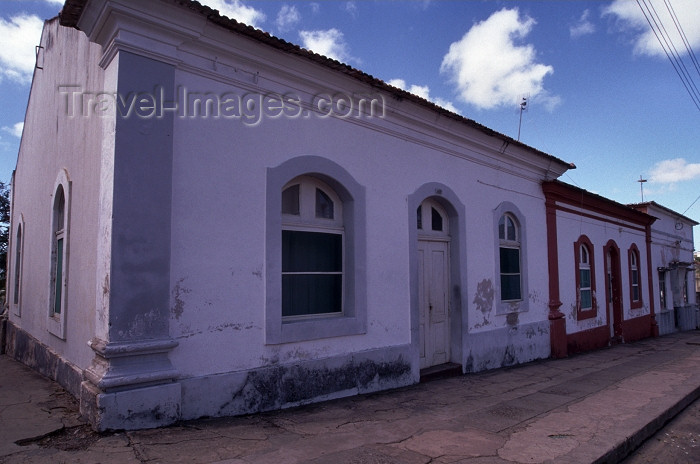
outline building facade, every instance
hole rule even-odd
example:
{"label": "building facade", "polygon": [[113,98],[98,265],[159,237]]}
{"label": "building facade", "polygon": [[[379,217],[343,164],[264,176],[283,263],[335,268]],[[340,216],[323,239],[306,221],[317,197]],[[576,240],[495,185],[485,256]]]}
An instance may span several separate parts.
{"label": "building facade", "polygon": [[[573,166],[349,67],[230,20],[197,3],[180,0],[68,0],[59,18],[45,23],[14,179],[8,292],[10,308],[6,352],[55,379],[80,399],[81,409],[97,430],[155,427],[183,419],[251,413],[412,384],[434,369],[476,372],[656,334],[648,240],[653,216],[603,199],[599,205],[567,206],[568,188],[555,180]],[[633,299],[607,313],[603,301],[605,253],[612,253],[617,296]],[[580,217],[594,220],[589,232],[580,232]]]}

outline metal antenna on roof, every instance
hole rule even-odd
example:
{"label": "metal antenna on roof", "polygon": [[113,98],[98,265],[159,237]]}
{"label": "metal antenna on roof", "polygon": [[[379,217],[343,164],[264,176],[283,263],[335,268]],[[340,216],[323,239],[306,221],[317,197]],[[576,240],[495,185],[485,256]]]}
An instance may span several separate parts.
{"label": "metal antenna on roof", "polygon": [[647,182],[647,180],[642,178],[642,176],[641,174],[639,180],[636,181],[640,183],[641,199],[642,203],[644,202],[643,185],[643,183]]}
{"label": "metal antenna on roof", "polygon": [[527,111],[528,97],[529,96],[523,96],[519,104],[519,111],[520,115],[519,120],[518,135],[517,139],[519,142],[520,138],[522,119],[522,112]]}

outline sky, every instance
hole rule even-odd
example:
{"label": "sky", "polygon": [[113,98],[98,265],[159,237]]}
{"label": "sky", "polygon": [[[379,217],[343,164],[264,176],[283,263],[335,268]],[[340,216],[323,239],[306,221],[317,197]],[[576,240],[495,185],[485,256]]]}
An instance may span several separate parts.
{"label": "sky", "polygon": [[[388,83],[404,89],[513,138],[531,146],[578,166],[562,176],[561,180],[624,204],[642,202],[639,177],[648,180],[643,185],[644,201],[655,201],[700,223],[700,67],[700,9],[696,0],[520,1],[367,0],[351,1],[199,0],[226,15],[320,54],[342,61]],[[0,181],[8,182],[15,165],[34,65],[35,47],[39,42],[42,23],[60,12],[62,0],[0,0]],[[643,13],[655,13],[683,63],[673,67]],[[700,250],[700,227],[695,227],[695,249]],[[686,70],[690,78],[684,83],[678,75]],[[527,103],[521,115],[523,97]]]}

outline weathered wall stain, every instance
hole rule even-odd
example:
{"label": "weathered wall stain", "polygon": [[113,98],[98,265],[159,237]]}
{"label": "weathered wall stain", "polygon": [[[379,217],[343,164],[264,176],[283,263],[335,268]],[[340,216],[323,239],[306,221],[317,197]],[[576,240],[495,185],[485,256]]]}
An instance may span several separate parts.
{"label": "weathered wall stain", "polygon": [[494,294],[493,285],[490,279],[483,279],[477,286],[477,291],[474,298],[473,302],[479,311],[485,314],[492,310]]}
{"label": "weathered wall stain", "polygon": [[506,321],[509,326],[517,326],[519,321],[519,312],[510,312],[512,313],[508,313],[506,317]]}
{"label": "weathered wall stain", "polygon": [[257,412],[278,409],[287,405],[302,404],[333,393],[351,390],[359,392],[374,390],[373,385],[379,382],[398,385],[411,375],[411,364],[400,357],[394,361],[379,363],[369,360],[358,362],[349,361],[340,367],[334,368],[323,367],[312,368],[296,365],[277,366],[250,372],[248,373],[244,382],[232,395],[230,400],[220,406],[218,415],[229,415],[233,409],[237,413]]}
{"label": "weathered wall stain", "polygon": [[173,294],[174,304],[171,311],[175,318],[179,320],[184,311],[184,302],[182,298],[183,294],[188,294],[192,291],[181,284],[184,282],[185,278],[183,277],[178,280],[173,290]]}

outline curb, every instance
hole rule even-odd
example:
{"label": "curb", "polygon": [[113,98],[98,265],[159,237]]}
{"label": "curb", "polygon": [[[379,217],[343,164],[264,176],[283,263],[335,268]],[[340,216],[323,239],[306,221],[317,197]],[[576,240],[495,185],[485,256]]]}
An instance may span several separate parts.
{"label": "curb", "polygon": [[642,443],[651,437],[684,410],[694,402],[700,398],[700,385],[686,395],[673,405],[668,408],[652,420],[645,426],[637,430],[629,437],[617,444],[617,445],[592,463],[596,464],[617,463],[622,461],[631,453],[640,447]]}

